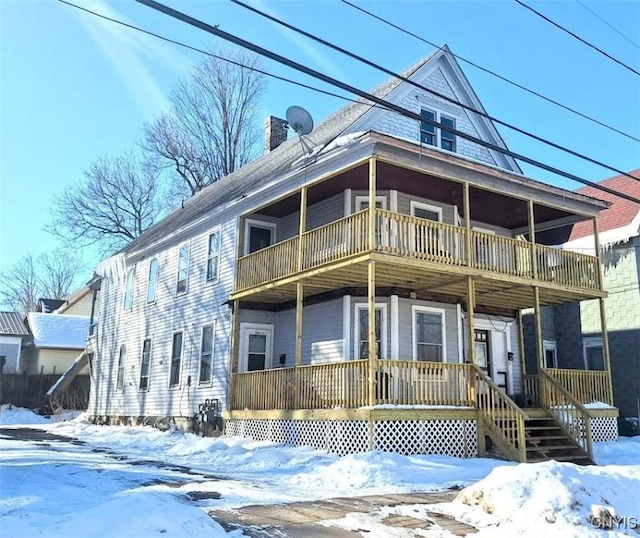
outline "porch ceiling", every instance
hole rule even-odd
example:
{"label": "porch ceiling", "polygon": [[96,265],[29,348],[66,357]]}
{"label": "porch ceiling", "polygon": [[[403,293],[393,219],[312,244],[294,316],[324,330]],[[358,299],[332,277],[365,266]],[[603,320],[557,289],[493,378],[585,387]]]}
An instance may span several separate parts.
{"label": "porch ceiling", "polygon": [[[416,298],[440,296],[444,302],[466,302],[467,286],[467,275],[472,274],[467,267],[448,267],[445,272],[441,265],[421,261],[419,265],[399,258],[373,254],[355,259],[350,264],[316,273],[310,276],[295,276],[258,287],[245,295],[241,292],[233,298],[271,304],[287,303],[296,300],[296,284],[303,277],[305,299],[345,288],[366,289],[368,277],[367,260],[376,259],[376,288],[402,290],[406,293],[415,293]],[[474,274],[476,305],[512,310],[534,307],[533,287],[530,282],[515,277],[499,276],[490,273]],[[543,306],[597,298],[604,295],[600,292],[577,289],[540,282],[540,301]]]}

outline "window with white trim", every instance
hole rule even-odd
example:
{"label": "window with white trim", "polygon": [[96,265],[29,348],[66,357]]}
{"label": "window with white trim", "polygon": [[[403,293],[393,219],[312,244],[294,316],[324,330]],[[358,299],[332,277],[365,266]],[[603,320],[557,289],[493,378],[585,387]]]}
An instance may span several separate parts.
{"label": "window with white trim", "polygon": [[543,341],[543,345],[545,364],[545,368],[557,368],[557,347],[555,341],[546,340]]}
{"label": "window with white trim", "polygon": [[604,354],[602,338],[598,337],[583,338],[583,353],[586,370],[594,370],[601,371],[605,369],[604,364]]}
{"label": "window with white trim", "polygon": [[150,262],[149,267],[148,283],[147,292],[147,304],[155,303],[156,298],[157,285],[159,274],[159,267],[157,258],[153,258]]}
{"label": "window with white trim", "polygon": [[145,391],[149,389],[150,366],[151,356],[151,339],[144,339],[143,344],[141,362],[139,389]]}
{"label": "window with white trim", "polygon": [[188,243],[179,248],[178,259],[178,265],[176,289],[176,294],[186,293],[187,288],[190,248]]}
{"label": "window with white trim", "polygon": [[121,345],[119,352],[116,381],[116,390],[122,390],[124,385],[124,377],[126,357],[126,349],[124,345]]}
{"label": "window with white trim", "polygon": [[[365,303],[355,304],[355,331],[354,354],[356,359],[368,359],[369,343],[368,333],[369,329],[368,318],[368,305]],[[377,354],[378,358],[386,358],[387,354],[387,304],[375,304],[375,331]]]}
{"label": "window with white trim", "polygon": [[202,384],[206,384],[212,381],[214,351],[214,332],[215,326],[213,323],[203,326],[201,337],[200,360],[200,365],[199,382]]}
{"label": "window with white trim", "polygon": [[219,274],[220,244],[220,230],[217,230],[208,236],[208,243],[207,266],[206,277],[207,281],[217,281]]}
{"label": "window with white trim", "polygon": [[174,332],[172,338],[172,346],[170,366],[170,372],[169,387],[178,387],[180,380],[181,361],[183,342],[183,332]]}
{"label": "window with white trim", "polygon": [[445,358],[445,314],[444,310],[430,308],[417,306],[412,306],[413,322],[413,350],[414,360],[432,362],[444,362]]}
{"label": "window with white trim", "polygon": [[[456,152],[456,137],[452,130],[456,130],[455,119],[435,111],[422,108],[420,114],[423,119],[420,125],[420,139],[421,143],[438,147],[451,152]],[[438,128],[429,121],[441,123],[443,128]]]}
{"label": "window with white trim", "polygon": [[125,290],[123,306],[124,310],[128,311],[132,309],[133,299],[133,291],[135,272],[134,274],[134,269],[130,269],[127,275],[125,286]]}

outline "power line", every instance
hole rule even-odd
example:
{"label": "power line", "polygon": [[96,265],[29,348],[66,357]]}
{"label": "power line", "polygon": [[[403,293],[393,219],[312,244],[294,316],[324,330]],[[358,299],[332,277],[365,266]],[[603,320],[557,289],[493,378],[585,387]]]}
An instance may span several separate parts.
{"label": "power line", "polygon": [[640,179],[624,171],[542,137],[499,119],[473,107],[462,103],[457,100],[437,91],[431,89],[387,68],[323,39],[249,5],[240,0],[230,0],[234,3],[275,23],[360,62],[386,74],[401,80],[410,85],[480,116],[487,118],[491,121],[551,147],[616,173],[630,178],[636,181],[640,181]]}
{"label": "power line", "polygon": [[627,200],[640,204],[640,199],[622,193],[533,159],[501,147],[437,122],[424,118],[420,115],[393,103],[338,80],[271,51],[176,10],[153,0],[135,0],[138,2],[151,8],[222,39],[317,79],[346,91],[408,118],[418,122],[423,122],[448,131],[463,139],[527,163],[531,165],[583,184],[591,186],[596,189]]}
{"label": "power line", "polygon": [[[326,95],[359,104],[359,100],[351,98],[284,77],[270,73],[261,69],[243,64],[241,63],[173,39],[161,35],[144,29],[140,27],[110,17],[91,10],[65,0],[58,0],[59,2],[106,20],[164,41],[202,54],[234,65],[252,71],[262,74],[271,78],[285,82]],[[375,108],[383,108],[377,106]]]}
{"label": "power line", "polygon": [[576,2],[611,29],[627,41],[636,48],[640,49],[640,46],[619,30],[602,17],[595,12],[582,2],[579,0],[575,0]]}
{"label": "power line", "polygon": [[[513,86],[563,109],[618,134],[635,141],[640,142],[640,138],[636,137],[586,114],[544,95],[476,63],[456,53],[449,51],[450,54],[459,60]],[[382,17],[347,0],[339,0],[344,4],[385,24],[426,44],[437,48],[443,51],[442,47],[398,25]]]}
{"label": "power line", "polygon": [[513,0],[518,4],[537,15],[539,17],[543,19],[557,28],[563,31],[584,44],[600,53],[600,54],[604,56],[637,75],[640,75],[640,72],[606,52],[600,48],[584,39],[565,27],[557,23],[548,17],[528,5],[521,0]]}

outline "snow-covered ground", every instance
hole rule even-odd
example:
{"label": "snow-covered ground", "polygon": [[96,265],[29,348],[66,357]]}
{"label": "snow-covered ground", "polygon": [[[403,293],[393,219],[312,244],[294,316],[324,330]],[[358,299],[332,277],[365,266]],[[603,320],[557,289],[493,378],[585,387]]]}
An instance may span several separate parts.
{"label": "snow-covered ground", "polygon": [[[306,448],[295,448],[234,438],[203,438],[177,431],[163,432],[147,427],[107,427],[90,425],[81,417],[63,423],[42,419],[23,409],[1,410],[0,424],[28,424],[46,433],[74,437],[87,443],[83,446],[38,440],[26,442],[13,439],[9,434],[0,436],[0,512],[2,536],[69,536],[84,532],[96,537],[127,536],[227,536],[223,529],[204,512],[208,509],[234,509],[253,504],[267,504],[373,494],[438,491],[455,487],[466,487],[454,502],[439,505],[387,507],[376,513],[349,516],[325,525],[363,531],[365,536],[450,536],[444,531],[391,529],[380,522],[388,515],[401,514],[428,520],[428,510],[449,514],[480,529],[480,536],[532,536],[593,537],[636,536],[633,517],[640,521],[640,437],[595,446],[598,467],[581,467],[553,462],[518,465],[491,459],[460,459],[442,456],[406,456],[377,452],[342,457]],[[626,517],[627,528],[610,531],[599,530],[587,520],[593,506],[612,506],[617,516]],[[220,499],[188,500],[188,492],[219,492]],[[188,467],[191,471],[154,465],[153,461]]]}

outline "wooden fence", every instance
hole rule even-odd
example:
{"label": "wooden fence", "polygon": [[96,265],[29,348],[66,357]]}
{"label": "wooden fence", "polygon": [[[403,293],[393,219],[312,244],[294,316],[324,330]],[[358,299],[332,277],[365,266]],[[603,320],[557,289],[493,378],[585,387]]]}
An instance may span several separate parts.
{"label": "wooden fence", "polygon": [[[16,374],[3,374],[0,378],[2,403],[10,403],[16,406],[34,409],[36,408],[50,412],[50,403],[46,393],[51,386],[60,378],[59,374],[36,375]],[[59,405],[66,409],[87,409],[90,389],[90,377],[86,375],[80,375],[75,378],[68,388],[59,395],[58,400]]]}

